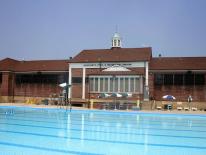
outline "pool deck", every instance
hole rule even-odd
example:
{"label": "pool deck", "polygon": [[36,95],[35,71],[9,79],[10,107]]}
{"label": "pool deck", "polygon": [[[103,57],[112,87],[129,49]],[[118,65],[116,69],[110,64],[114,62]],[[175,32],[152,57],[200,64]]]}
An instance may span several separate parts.
{"label": "pool deck", "polygon": [[[193,114],[202,115],[206,115],[206,111],[202,111],[196,110],[198,111],[194,111],[188,110],[190,111],[180,110],[182,111],[174,110],[141,110],[137,112],[148,113],[152,113],[173,114]],[[34,104],[18,103],[0,103],[0,106],[14,106],[23,107],[40,108],[53,108],[57,109],[61,107],[60,106],[52,105],[38,105]],[[72,106],[72,109],[79,110],[99,110],[97,109],[90,109],[82,107],[78,107]],[[134,110],[108,110],[106,111],[118,112],[134,112]],[[107,110],[103,110],[105,111]]]}

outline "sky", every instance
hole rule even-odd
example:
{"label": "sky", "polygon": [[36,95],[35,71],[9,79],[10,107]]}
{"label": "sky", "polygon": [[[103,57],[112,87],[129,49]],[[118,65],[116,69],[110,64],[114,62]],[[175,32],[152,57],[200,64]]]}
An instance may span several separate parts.
{"label": "sky", "polygon": [[116,28],[122,39],[122,47],[127,48],[152,47],[153,54],[154,58],[160,54],[164,57],[179,57],[202,56],[206,56],[206,0],[0,0],[0,60],[8,57],[19,60],[25,60],[68,59],[75,56],[81,51],[85,49],[107,49],[111,48],[111,40]]}

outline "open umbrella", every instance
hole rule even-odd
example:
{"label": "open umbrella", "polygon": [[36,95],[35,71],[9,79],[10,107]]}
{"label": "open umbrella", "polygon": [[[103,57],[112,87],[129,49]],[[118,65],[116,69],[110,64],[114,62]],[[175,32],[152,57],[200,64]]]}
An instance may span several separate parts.
{"label": "open umbrella", "polygon": [[111,96],[111,97],[115,97],[119,98],[122,97],[122,94],[117,93],[113,93]]}
{"label": "open umbrella", "polygon": [[174,96],[170,95],[166,95],[161,98],[165,99],[170,100],[175,100],[176,98]]}
{"label": "open umbrella", "polygon": [[132,93],[122,93],[122,95],[121,93],[122,97],[127,98],[128,97],[132,97]]}
{"label": "open umbrella", "polygon": [[110,95],[106,93],[102,93],[97,97],[100,98],[105,98],[110,97]]}
{"label": "open umbrella", "polygon": [[[176,98],[174,96],[170,95],[166,95],[162,97],[164,99],[169,100],[172,101],[170,100],[175,100]],[[168,109],[168,110],[172,109],[172,103],[168,103],[164,105],[164,109]]]}
{"label": "open umbrella", "polygon": [[61,87],[66,87],[67,85],[67,83],[62,83],[58,85]]}

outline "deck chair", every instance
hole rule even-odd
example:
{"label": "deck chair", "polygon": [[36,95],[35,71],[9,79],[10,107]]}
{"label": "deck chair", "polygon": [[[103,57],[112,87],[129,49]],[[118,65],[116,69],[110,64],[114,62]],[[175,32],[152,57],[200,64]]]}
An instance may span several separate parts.
{"label": "deck chair", "polygon": [[186,111],[189,111],[191,109],[188,107],[184,107],[185,112]]}
{"label": "deck chair", "polygon": [[193,111],[197,111],[197,107],[192,107],[191,110]]}
{"label": "deck chair", "polygon": [[179,107],[176,108],[178,109],[176,110],[181,111],[183,108],[179,106]]}
{"label": "deck chair", "polygon": [[177,102],[177,110],[180,111],[183,109],[182,104],[182,102]]}
{"label": "deck chair", "polygon": [[156,108],[157,110],[161,110],[162,108],[162,106],[157,106]]}

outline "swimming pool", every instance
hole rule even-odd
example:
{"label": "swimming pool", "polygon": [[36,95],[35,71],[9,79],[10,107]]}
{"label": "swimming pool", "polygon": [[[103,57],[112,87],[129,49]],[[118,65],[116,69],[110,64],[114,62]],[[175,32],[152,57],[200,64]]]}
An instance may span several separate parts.
{"label": "swimming pool", "polygon": [[145,155],[152,155],[156,154],[161,155],[206,155],[206,116],[183,115],[167,114],[150,114],[138,112],[115,112],[97,111],[73,110],[70,112],[63,109],[41,109],[18,107],[0,107],[0,154],[7,155],[60,155],[77,154],[98,155],[102,154],[121,155],[134,155],[138,154]]}

